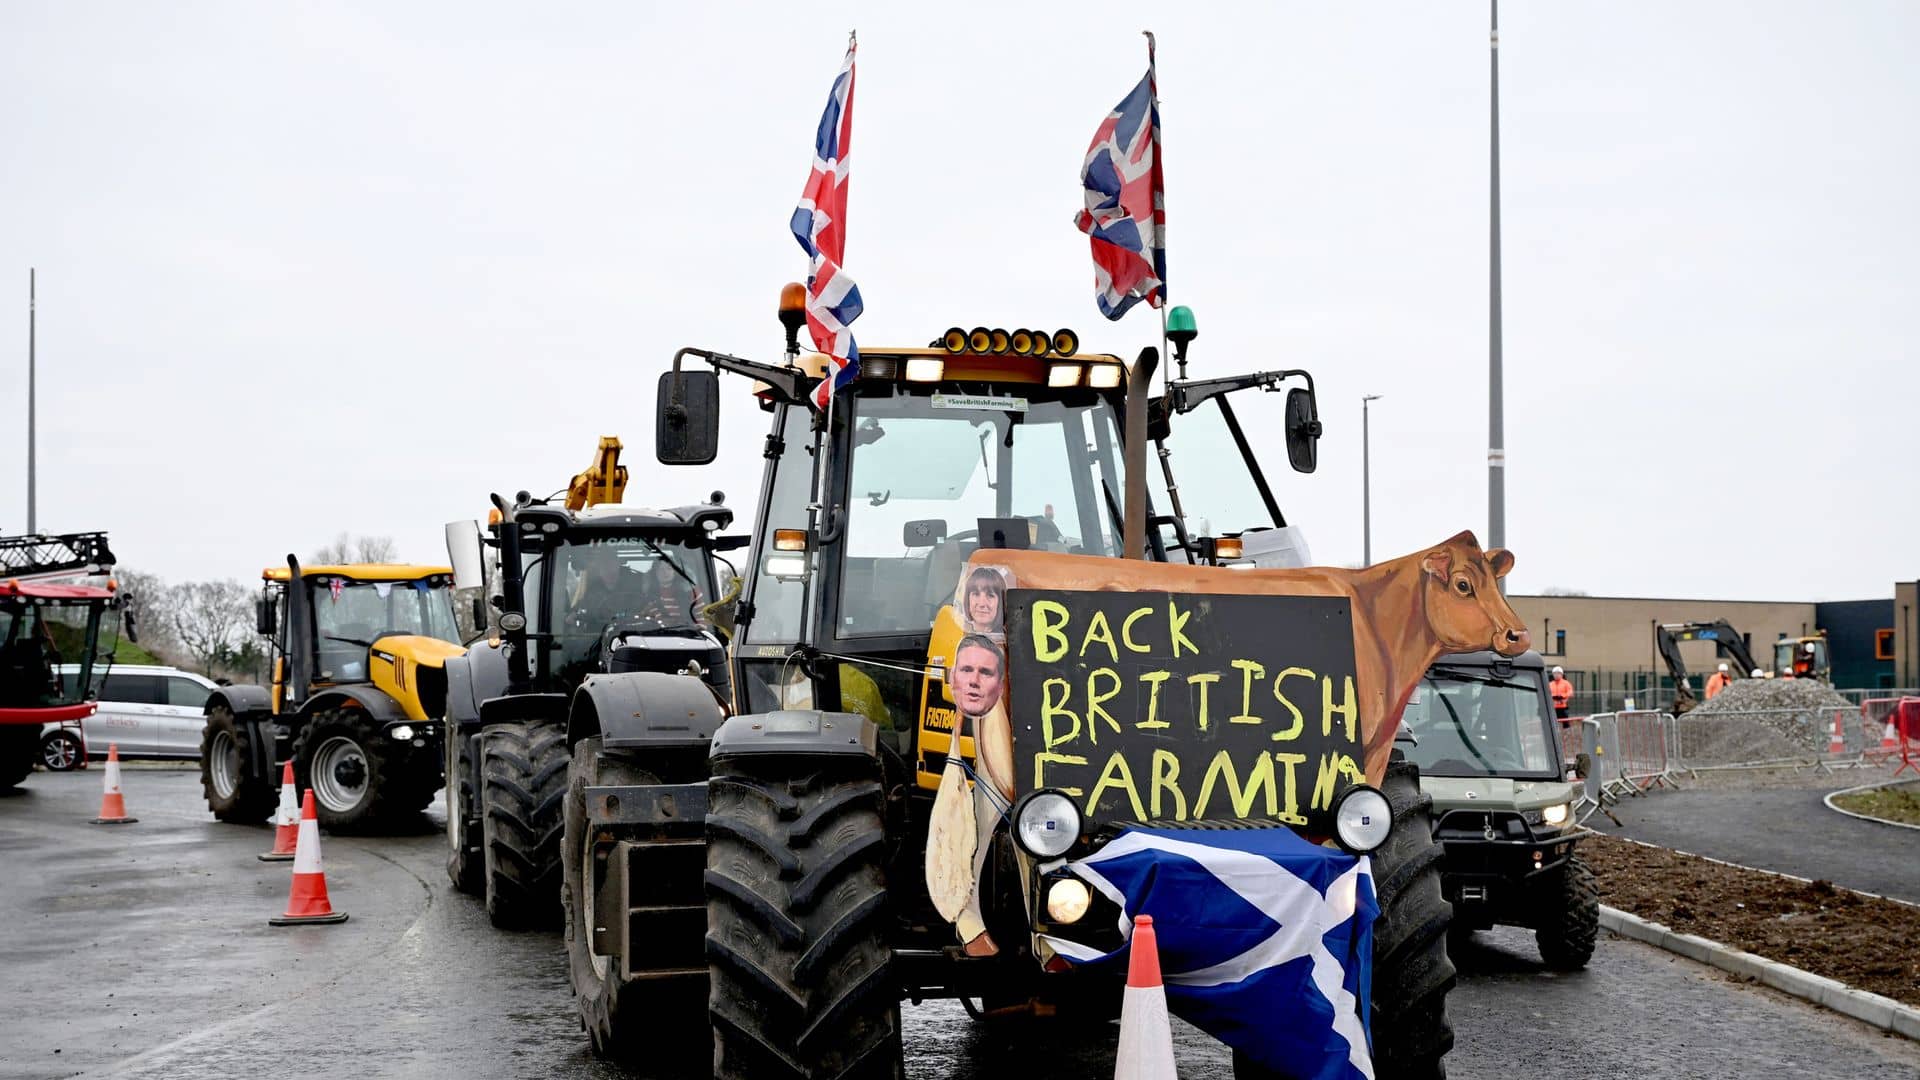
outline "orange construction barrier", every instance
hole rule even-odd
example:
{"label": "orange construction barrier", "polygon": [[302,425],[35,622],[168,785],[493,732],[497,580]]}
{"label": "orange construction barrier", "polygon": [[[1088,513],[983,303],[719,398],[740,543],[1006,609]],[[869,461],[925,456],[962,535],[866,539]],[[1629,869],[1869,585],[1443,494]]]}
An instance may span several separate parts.
{"label": "orange construction barrier", "polygon": [[104,787],[103,798],[98,816],[90,822],[96,824],[118,824],[135,823],[138,819],[127,814],[121,786],[119,761],[117,753],[117,743],[110,744],[103,780]]}
{"label": "orange construction barrier", "polygon": [[1124,994],[1114,1080],[1177,1080],[1169,1015],[1157,949],[1157,939],[1151,915],[1137,915],[1135,919],[1130,951],[1128,981]]}
{"label": "orange construction barrier", "polygon": [[285,913],[268,921],[275,926],[345,922],[349,916],[345,913],[333,911],[328,895],[322,863],[315,797],[310,788],[305,794],[299,826],[289,903]]}
{"label": "orange construction barrier", "polygon": [[275,827],[275,840],[273,850],[256,856],[260,861],[287,861],[296,858],[299,829],[299,815],[292,761],[284,763],[278,805],[272,822]]}

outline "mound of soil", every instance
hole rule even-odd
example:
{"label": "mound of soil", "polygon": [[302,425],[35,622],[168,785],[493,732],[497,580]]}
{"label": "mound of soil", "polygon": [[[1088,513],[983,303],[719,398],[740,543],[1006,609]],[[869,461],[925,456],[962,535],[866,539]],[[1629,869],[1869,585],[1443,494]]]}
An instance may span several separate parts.
{"label": "mound of soil", "polygon": [[1603,903],[1677,930],[1728,945],[1920,1008],[1920,908],[1859,894],[1822,881],[1804,883],[1777,875],[1719,864],[1699,857],[1598,836],[1583,843],[1580,850],[1596,873]]}
{"label": "mound of soil", "polygon": [[1852,718],[1858,709],[1825,684],[1812,680],[1748,679],[1736,680],[1710,700],[1701,703],[1678,719],[1680,759],[1689,767],[1767,761],[1821,754],[1827,749],[1836,709],[1844,712],[1843,723]]}

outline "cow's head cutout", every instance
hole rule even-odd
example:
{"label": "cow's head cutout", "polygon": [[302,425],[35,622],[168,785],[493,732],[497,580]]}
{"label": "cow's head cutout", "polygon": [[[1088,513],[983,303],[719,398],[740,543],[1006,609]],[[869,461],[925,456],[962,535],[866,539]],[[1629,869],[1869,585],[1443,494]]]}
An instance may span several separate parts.
{"label": "cow's head cutout", "polygon": [[1427,620],[1446,652],[1464,652],[1490,649],[1502,655],[1516,656],[1528,649],[1531,635],[1500,593],[1497,582],[1511,570],[1515,559],[1505,548],[1482,552],[1471,531],[1460,533],[1421,556],[1420,564],[1425,574]]}

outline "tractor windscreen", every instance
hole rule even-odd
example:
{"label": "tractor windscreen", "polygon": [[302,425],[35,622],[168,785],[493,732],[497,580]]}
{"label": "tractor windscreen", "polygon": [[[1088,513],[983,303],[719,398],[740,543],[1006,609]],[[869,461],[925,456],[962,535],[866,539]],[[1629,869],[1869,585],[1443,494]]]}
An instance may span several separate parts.
{"label": "tractor windscreen", "polygon": [[1102,396],[1087,390],[1045,400],[1014,395],[901,393],[857,398],[841,595],[842,637],[926,632],[936,610],[952,596],[964,560],[979,544],[982,521],[1001,530],[1024,527],[1025,535],[1006,538],[1009,544],[1054,551],[1096,555],[1119,555],[1123,490],[1119,431],[1112,408]]}
{"label": "tractor windscreen", "polygon": [[707,624],[700,610],[711,599],[705,550],[695,544],[666,536],[593,534],[573,537],[541,554],[525,571],[529,595],[550,587],[552,591],[540,607],[548,624],[533,627],[547,635],[552,671],[570,680],[569,672],[582,672],[594,661],[606,629],[615,625],[662,630],[702,628]]}
{"label": "tractor windscreen", "polygon": [[[77,703],[89,696],[90,675],[97,650],[103,600],[70,603],[9,597],[0,602],[0,707],[17,708],[55,707]],[[57,665],[73,665],[72,673],[63,676],[56,674]]]}
{"label": "tractor windscreen", "polygon": [[452,610],[450,580],[440,577],[403,581],[360,581],[333,575],[319,575],[308,579],[311,591],[320,678],[325,681],[351,682],[367,679],[367,648],[378,638],[395,635],[421,635],[453,643],[460,641]]}
{"label": "tractor windscreen", "polygon": [[1538,672],[1516,671],[1506,677],[1440,668],[1428,674],[1415,689],[1402,718],[1418,744],[1396,743],[1424,774],[1459,777],[1490,776],[1557,776],[1556,751],[1550,728],[1552,721],[1543,705]]}

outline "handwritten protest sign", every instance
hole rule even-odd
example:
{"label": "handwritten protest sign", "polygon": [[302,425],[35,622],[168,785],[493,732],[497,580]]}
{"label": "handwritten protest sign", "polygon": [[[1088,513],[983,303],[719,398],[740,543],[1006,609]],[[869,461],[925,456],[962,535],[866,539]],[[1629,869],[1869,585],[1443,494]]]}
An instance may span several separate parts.
{"label": "handwritten protest sign", "polygon": [[1264,818],[1321,832],[1331,831],[1331,807],[1338,794],[1365,776],[1351,606],[1345,597],[1204,594],[1013,589],[1008,595],[1007,649],[1016,778],[1019,789],[1057,788],[1074,796],[1093,823]]}

